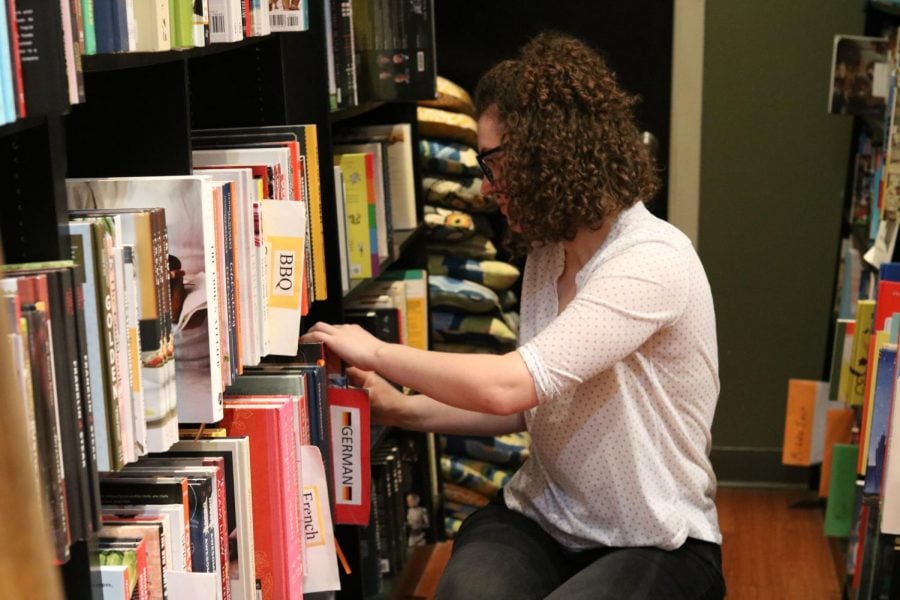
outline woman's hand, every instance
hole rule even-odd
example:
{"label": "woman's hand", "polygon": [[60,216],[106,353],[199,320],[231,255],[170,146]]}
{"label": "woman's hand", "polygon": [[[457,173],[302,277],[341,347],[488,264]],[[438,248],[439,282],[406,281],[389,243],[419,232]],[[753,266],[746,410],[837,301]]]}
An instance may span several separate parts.
{"label": "woman's hand", "polygon": [[321,342],[348,364],[364,370],[375,370],[375,353],[386,343],[376,338],[358,325],[333,325],[319,321],[308,332],[301,337],[301,342]]}
{"label": "woman's hand", "polygon": [[412,400],[403,394],[387,381],[373,371],[368,371],[353,367],[348,367],[345,371],[350,383],[355,386],[366,388],[369,392],[372,420],[378,424],[396,426],[402,424],[405,413],[410,407]]}

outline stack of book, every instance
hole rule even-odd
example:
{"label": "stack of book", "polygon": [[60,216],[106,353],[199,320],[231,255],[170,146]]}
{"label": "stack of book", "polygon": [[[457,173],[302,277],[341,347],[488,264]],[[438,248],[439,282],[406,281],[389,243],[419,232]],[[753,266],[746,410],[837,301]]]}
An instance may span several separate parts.
{"label": "stack of book", "polygon": [[332,109],[349,108],[368,101],[409,101],[434,98],[436,65],[433,0],[425,0],[413,3],[396,0],[327,0],[325,4],[327,31],[329,85]]}

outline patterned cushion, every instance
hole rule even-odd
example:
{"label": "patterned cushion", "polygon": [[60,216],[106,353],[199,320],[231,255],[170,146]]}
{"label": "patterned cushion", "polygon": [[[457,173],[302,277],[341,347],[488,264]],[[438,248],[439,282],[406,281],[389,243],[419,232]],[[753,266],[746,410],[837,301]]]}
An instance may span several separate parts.
{"label": "patterned cushion", "polygon": [[489,497],[470,489],[454,483],[445,482],[443,488],[444,496],[446,500],[477,507],[482,507],[487,505],[490,501]]}
{"label": "patterned cushion", "polygon": [[478,283],[439,275],[428,275],[429,304],[433,308],[447,308],[464,312],[475,313],[485,313],[500,309],[499,302],[496,292]]}
{"label": "patterned cushion", "polygon": [[460,176],[479,177],[483,174],[476,160],[476,149],[460,143],[435,139],[420,139],[419,153],[421,164],[426,173]]}
{"label": "patterned cushion", "polygon": [[493,237],[494,233],[490,223],[485,215],[469,213],[463,211],[430,205],[424,205],[424,221],[429,239],[444,242],[454,242],[467,239],[478,233],[488,237]]}
{"label": "patterned cushion", "polygon": [[471,97],[465,89],[446,78],[439,76],[436,79],[437,94],[435,100],[419,100],[418,105],[444,109],[456,112],[462,112],[474,117],[475,113],[475,108]]}
{"label": "patterned cushion", "polygon": [[431,274],[448,276],[477,282],[497,291],[504,291],[513,285],[517,280],[520,274],[518,269],[513,265],[501,261],[468,259],[455,256],[450,256],[430,254],[428,258],[428,269]]}
{"label": "patterned cushion", "polygon": [[497,257],[497,249],[491,240],[480,234],[476,234],[469,239],[457,242],[439,242],[428,240],[428,251],[434,254],[449,255],[481,260],[491,260]]}
{"label": "patterned cushion", "polygon": [[477,124],[474,118],[466,114],[430,107],[418,106],[417,111],[418,128],[420,136],[430,138],[440,138],[460,142],[473,147],[477,147]]}
{"label": "patterned cushion", "polygon": [[456,483],[489,497],[495,497],[502,488],[509,480],[512,474],[510,470],[504,469],[486,462],[460,457],[456,457],[444,454],[440,459],[442,477],[446,481]]}
{"label": "patterned cushion", "polygon": [[513,466],[519,466],[529,457],[530,437],[528,433],[522,432],[493,437],[475,436],[449,435],[440,436],[441,449],[444,453],[456,456],[461,456],[491,463],[496,465]]}
{"label": "patterned cushion", "polygon": [[437,310],[432,310],[431,315],[431,325],[432,333],[436,342],[450,342],[495,344],[493,343],[512,344],[516,342],[516,335],[502,319],[488,315],[466,315]]}
{"label": "patterned cushion", "polygon": [[424,176],[422,182],[426,203],[448,208],[464,210],[472,212],[496,212],[497,206],[492,197],[484,196],[480,193],[482,181],[480,177],[457,178]]}

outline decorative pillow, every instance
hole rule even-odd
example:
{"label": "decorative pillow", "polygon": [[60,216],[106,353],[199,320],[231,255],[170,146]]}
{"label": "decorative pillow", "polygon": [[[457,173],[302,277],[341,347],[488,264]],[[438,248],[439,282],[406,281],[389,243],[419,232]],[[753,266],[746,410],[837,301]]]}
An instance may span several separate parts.
{"label": "decorative pillow", "polygon": [[428,270],[431,274],[448,276],[477,282],[487,286],[497,291],[504,291],[513,285],[517,280],[520,274],[518,269],[513,265],[501,261],[487,260],[476,260],[453,256],[429,254],[428,261]]}
{"label": "decorative pillow", "polygon": [[418,128],[420,136],[431,138],[442,138],[463,143],[473,147],[477,147],[477,124],[474,118],[466,114],[430,107],[418,106],[417,111]]}
{"label": "decorative pillow", "polygon": [[485,506],[490,502],[490,498],[473,490],[467,488],[454,483],[445,482],[443,486],[445,500],[477,507],[481,507]]}
{"label": "decorative pillow", "polygon": [[426,172],[457,176],[481,177],[482,173],[476,159],[476,150],[461,143],[434,139],[420,139],[419,154],[421,163],[423,168]]}
{"label": "decorative pillow", "polygon": [[501,315],[505,323],[518,335],[520,324],[520,316],[518,312],[512,311],[503,311]]}
{"label": "decorative pillow", "polygon": [[454,179],[443,177],[424,176],[422,182],[426,203],[444,207],[482,213],[495,211],[498,207],[491,196],[483,196],[480,192],[482,179],[478,177],[473,177]]}
{"label": "decorative pillow", "polygon": [[453,516],[445,515],[444,520],[444,533],[446,538],[453,539],[458,532],[461,526],[463,520]]}
{"label": "decorative pillow", "polygon": [[493,344],[493,343],[512,344],[516,342],[516,335],[503,320],[497,317],[486,315],[469,315],[453,313],[439,310],[431,310],[431,329],[435,342],[451,342]]}
{"label": "decorative pillow", "polygon": [[432,308],[446,308],[471,313],[485,313],[500,309],[497,294],[489,288],[477,283],[456,278],[437,275],[428,275],[428,281],[429,303]]}
{"label": "decorative pillow", "polygon": [[524,432],[503,435],[494,437],[478,436],[448,435],[440,436],[441,449],[443,453],[488,462],[496,465],[513,466],[519,466],[529,457],[531,440],[529,434]]}
{"label": "decorative pillow", "polygon": [[463,211],[430,205],[424,205],[424,221],[429,239],[444,242],[457,242],[472,237],[476,232],[488,237],[493,237],[494,233],[490,223],[485,215],[468,213]]}
{"label": "decorative pillow", "polygon": [[444,480],[452,482],[490,497],[494,497],[508,481],[512,473],[507,470],[485,462],[466,458],[447,455],[441,455],[440,461],[441,465],[441,472]]}
{"label": "decorative pillow", "polygon": [[491,240],[480,234],[476,234],[469,239],[454,243],[428,241],[428,251],[435,254],[456,256],[480,260],[490,260],[496,258],[497,254],[497,249]]}
{"label": "decorative pillow", "polygon": [[471,97],[465,89],[446,78],[439,76],[436,79],[437,94],[435,99],[431,100],[421,100],[417,103],[422,106],[444,109],[456,112],[461,112],[475,117],[475,108]]}
{"label": "decorative pillow", "polygon": [[507,310],[517,306],[518,302],[518,298],[513,290],[509,289],[499,295],[501,307],[505,310]]}
{"label": "decorative pillow", "polygon": [[445,500],[444,507],[445,512],[451,515],[452,517],[463,520],[476,511],[478,507],[458,502]]}

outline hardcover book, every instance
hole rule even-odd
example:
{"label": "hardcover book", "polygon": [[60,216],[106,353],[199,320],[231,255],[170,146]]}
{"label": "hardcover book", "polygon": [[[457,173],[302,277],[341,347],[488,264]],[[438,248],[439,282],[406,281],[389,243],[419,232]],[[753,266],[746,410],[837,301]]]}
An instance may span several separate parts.
{"label": "hardcover book", "polygon": [[216,286],[217,276],[215,217],[216,209],[209,180],[200,176],[175,176],[171,177],[141,177],[67,181],[69,209],[128,208],[160,207],[165,209],[167,230],[169,271],[175,273],[171,286],[171,301],[173,321],[178,415],[182,422],[211,422],[219,420],[222,414],[223,360],[222,335],[223,320],[220,314],[220,294],[225,293]]}

